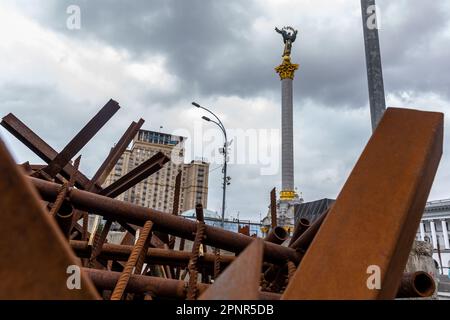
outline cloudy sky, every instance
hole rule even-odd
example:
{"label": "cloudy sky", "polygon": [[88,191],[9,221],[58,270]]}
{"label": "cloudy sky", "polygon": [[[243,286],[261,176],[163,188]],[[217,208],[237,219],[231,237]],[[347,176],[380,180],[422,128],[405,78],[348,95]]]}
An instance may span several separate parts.
{"label": "cloudy sky", "polygon": [[[89,1],[37,1],[13,0],[0,3],[0,116],[12,112],[57,150],[61,149],[96,112],[112,97],[123,107],[82,151],[81,170],[91,176],[132,120],[145,118],[144,128],[188,135],[187,158],[210,157],[205,150],[221,143],[220,138],[209,140],[196,137],[194,131],[200,127],[205,133],[214,126],[201,121],[202,112],[189,104],[196,101],[217,113],[230,133],[245,130],[257,133],[258,155],[265,146],[277,149],[280,145],[269,136],[280,128],[280,81],[273,68],[280,63],[283,44],[280,35],[273,30],[275,26],[291,25],[300,30],[292,54],[293,61],[300,64],[294,83],[295,183],[306,201],[336,197],[371,134],[361,17],[359,1],[341,0],[279,0],[237,1],[233,0]],[[378,0],[381,22],[380,35],[387,105],[445,112],[446,130],[450,119],[450,23],[450,5],[449,1],[395,0]],[[257,157],[255,163],[231,163],[229,170],[232,182],[228,190],[227,215],[256,220],[266,212],[271,187],[280,187],[280,174],[262,175],[263,160]],[[450,155],[446,147],[429,200],[450,198]],[[220,163],[211,163],[209,209],[220,211],[221,206]],[[2,128],[0,133],[18,161],[42,162]],[[81,29],[67,29],[68,5],[78,5],[81,11]],[[272,150],[271,157],[278,161],[277,153]],[[447,129],[444,137],[448,141],[450,137]]]}

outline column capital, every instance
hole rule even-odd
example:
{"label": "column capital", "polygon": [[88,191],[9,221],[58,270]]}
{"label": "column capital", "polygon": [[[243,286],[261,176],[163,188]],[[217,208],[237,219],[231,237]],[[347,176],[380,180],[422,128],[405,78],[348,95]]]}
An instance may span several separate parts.
{"label": "column capital", "polygon": [[290,58],[289,56],[285,56],[284,55],[282,64],[275,68],[275,70],[279,75],[281,80],[288,78],[293,80],[295,71],[300,67],[298,66],[300,65],[291,63]]}

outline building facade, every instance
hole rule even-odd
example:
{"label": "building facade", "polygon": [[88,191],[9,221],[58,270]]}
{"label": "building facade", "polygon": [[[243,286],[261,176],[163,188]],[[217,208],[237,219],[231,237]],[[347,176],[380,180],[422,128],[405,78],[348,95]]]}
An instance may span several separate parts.
{"label": "building facade", "polygon": [[157,153],[162,152],[170,158],[177,160],[167,162],[162,169],[134,186],[117,197],[117,199],[158,210],[166,212],[172,212],[174,203],[175,189],[175,182],[177,174],[181,171],[182,175],[180,196],[178,213],[194,208],[197,203],[201,203],[205,208],[207,204],[209,163],[202,161],[193,161],[188,164],[184,164],[184,150],[183,143],[184,137],[146,130],[140,130],[133,140],[131,148],[125,151],[113,169],[108,176],[104,184],[106,186],[114,182],[127,173]]}
{"label": "building facade", "polygon": [[194,209],[197,203],[202,203],[203,208],[207,208],[208,189],[209,167],[209,163],[204,161],[193,160],[191,163],[183,165],[183,173],[184,177],[183,190],[184,197],[183,208],[185,210]]}
{"label": "building facade", "polygon": [[428,202],[425,209],[416,238],[418,240],[429,242],[433,247],[433,258],[438,266],[440,271],[445,274],[449,274],[450,262],[450,250],[449,235],[450,213],[450,199],[443,200],[440,200]]}

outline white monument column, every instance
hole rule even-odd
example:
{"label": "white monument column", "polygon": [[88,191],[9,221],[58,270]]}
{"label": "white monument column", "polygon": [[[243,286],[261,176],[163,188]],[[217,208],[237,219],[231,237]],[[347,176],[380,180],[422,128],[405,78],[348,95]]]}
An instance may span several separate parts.
{"label": "white monument column", "polygon": [[297,64],[291,64],[289,56],[284,56],[282,64],[276,68],[276,72],[279,74],[281,82],[281,96],[282,94],[281,112],[282,156],[282,188],[280,198],[283,199],[290,200],[294,199],[294,163],[293,140],[293,83],[294,73],[298,66]]}
{"label": "white monument column", "polygon": [[445,218],[444,220],[441,220],[441,222],[443,233],[445,249],[450,249],[450,246],[448,232],[447,226]]}
{"label": "white monument column", "polygon": [[424,241],[425,237],[424,225],[422,221],[420,224],[420,237],[421,241]]}
{"label": "white monument column", "polygon": [[436,233],[435,224],[433,220],[430,220],[430,225],[432,237],[433,248],[436,249],[437,249],[437,238]]}
{"label": "white monument column", "polygon": [[281,150],[281,181],[281,187],[279,207],[278,224],[288,229],[293,223],[294,213],[294,205],[298,200],[298,196],[295,191],[294,186],[294,154],[293,131],[293,85],[294,73],[298,68],[298,64],[291,63],[291,51],[292,45],[296,38],[297,31],[290,27],[284,27],[280,30],[277,28],[274,29],[283,36],[284,48],[282,59],[282,63],[274,69],[279,75],[281,82]]}

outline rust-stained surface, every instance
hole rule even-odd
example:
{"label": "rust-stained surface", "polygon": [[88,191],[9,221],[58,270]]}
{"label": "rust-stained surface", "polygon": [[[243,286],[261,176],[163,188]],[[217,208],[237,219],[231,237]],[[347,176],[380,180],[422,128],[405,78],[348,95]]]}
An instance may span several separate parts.
{"label": "rust-stained surface", "polygon": [[91,282],[82,274],[81,290],[69,290],[67,286],[68,277],[67,268],[72,265],[78,265],[77,259],[52,218],[42,207],[39,203],[39,197],[37,193],[19,170],[6,149],[4,143],[0,139],[0,171],[1,175],[0,184],[0,254],[3,260],[0,264],[0,274],[1,282],[0,299],[95,299],[99,297]]}
{"label": "rust-stained surface", "polygon": [[[159,248],[149,248],[147,252],[147,261],[162,265],[187,266],[190,258],[190,252],[175,250],[170,250]],[[98,254],[99,258],[111,260],[127,261],[132,249],[132,245],[124,245],[105,243],[102,248],[102,249]],[[70,243],[71,247],[77,255],[77,256],[85,258],[90,256],[92,248],[86,241],[71,240]],[[215,255],[211,253],[204,253],[198,260],[199,264],[203,266],[208,265],[212,268],[212,267],[215,262]],[[221,265],[225,266],[236,260],[236,256],[222,255],[220,259]]]}
{"label": "rust-stained surface", "polygon": [[[138,225],[143,225],[147,220],[151,220],[155,224],[154,229],[191,240],[195,238],[196,223],[178,216],[152,209],[113,199],[82,190],[72,189],[68,197],[71,203],[77,208],[83,210],[87,210],[111,219],[125,219],[130,223]],[[205,244],[219,247],[223,249],[235,252],[241,252],[254,238],[222,229],[217,227],[210,226],[206,226],[205,231],[206,237]],[[296,262],[299,261],[299,256],[293,249],[266,242],[264,248],[265,259],[273,262],[291,260]],[[47,181],[31,177],[28,178],[37,189],[43,198],[50,202],[56,199],[60,185]]]}
{"label": "rust-stained surface", "polygon": [[287,240],[289,236],[287,232],[284,228],[279,226],[274,226],[276,227],[273,227],[265,239],[266,241],[277,244],[281,245],[283,242]]}
{"label": "rust-stained surface", "polygon": [[[11,113],[2,119],[1,125],[43,160],[49,164],[58,154],[57,152],[21,121]],[[89,181],[89,180],[86,176],[79,172],[76,177],[75,181],[78,187],[84,189]],[[63,169],[61,173],[68,179],[77,171],[72,164],[67,164]]]}
{"label": "rust-stained surface", "polygon": [[301,218],[296,225],[292,236],[290,241],[289,242],[289,246],[291,246],[299,237],[303,235],[310,226],[310,221],[304,218]]}
{"label": "rust-stained surface", "polygon": [[422,271],[416,272],[403,274],[399,288],[396,297],[399,298],[421,298],[428,297],[432,296],[436,289],[436,285],[434,280],[432,276],[427,273]]}
{"label": "rust-stained surface", "polygon": [[113,198],[117,197],[119,195],[138,183],[160,170],[170,159],[165,155],[161,152],[159,152],[153,156],[149,159],[145,161],[101,191],[100,194]]}
{"label": "rust-stained surface", "polygon": [[[389,108],[368,143],[321,227],[302,260],[298,269],[283,295],[283,299],[392,299],[396,297],[404,269],[442,153],[443,135],[443,114],[403,109]],[[381,273],[381,289],[369,289],[367,283],[371,266],[379,266]]]}
{"label": "rust-stained surface", "polygon": [[219,277],[215,281],[199,298],[199,300],[255,300],[259,298],[259,284],[262,265],[263,248],[264,242],[259,239],[255,239],[238,257],[233,263],[229,265]]}
{"label": "rust-stained surface", "polygon": [[[112,169],[140,129],[145,121],[141,118],[137,123],[132,121],[132,123],[123,135],[111,150],[109,154],[97,171],[91,180],[90,185],[96,184],[98,188],[103,184],[107,177],[109,173]],[[87,189],[93,189],[92,188]]]}
{"label": "rust-stained surface", "polygon": [[274,228],[277,226],[277,216],[276,197],[276,188],[273,188],[270,193],[270,205],[271,223],[271,227]]}

